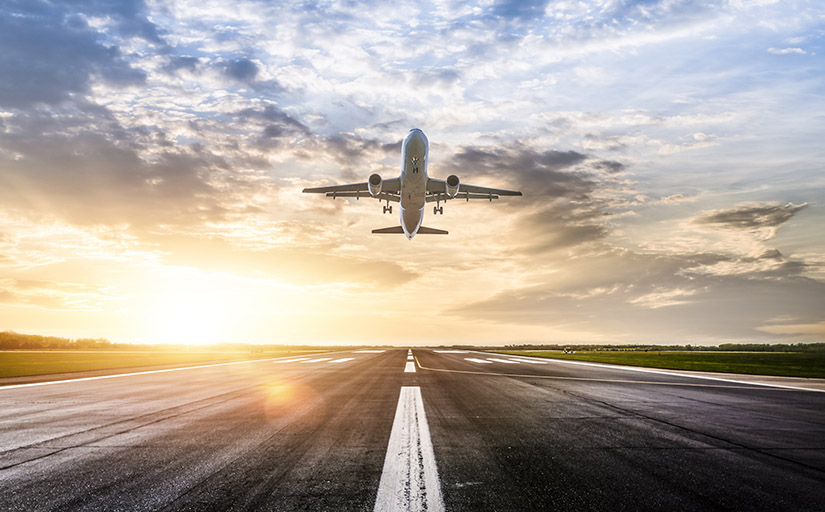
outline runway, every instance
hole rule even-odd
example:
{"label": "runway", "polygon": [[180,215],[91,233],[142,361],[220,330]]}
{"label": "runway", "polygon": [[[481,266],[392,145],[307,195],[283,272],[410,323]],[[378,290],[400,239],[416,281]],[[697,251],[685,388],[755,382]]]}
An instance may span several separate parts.
{"label": "runway", "polygon": [[436,510],[822,510],[825,499],[825,393],[819,392],[462,351],[411,350],[402,350],[344,352],[45,384],[0,387],[0,509],[10,510],[356,510],[424,509]]}

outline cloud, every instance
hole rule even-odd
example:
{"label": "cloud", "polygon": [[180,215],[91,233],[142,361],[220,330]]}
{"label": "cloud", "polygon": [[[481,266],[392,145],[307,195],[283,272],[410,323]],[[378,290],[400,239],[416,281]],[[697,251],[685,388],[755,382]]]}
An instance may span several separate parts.
{"label": "cloud", "polygon": [[784,48],[780,49],[776,48],[768,48],[768,52],[775,55],[787,55],[792,54],[807,55],[807,51],[797,47],[792,48]]}
{"label": "cloud", "polygon": [[244,58],[233,60],[223,61],[219,63],[223,71],[226,76],[240,82],[250,83],[254,83],[255,80],[259,73],[258,65],[249,59]]}
{"label": "cloud", "polygon": [[221,272],[258,278],[274,279],[284,283],[309,286],[340,283],[363,289],[391,289],[408,283],[419,277],[418,273],[407,269],[393,261],[349,255],[335,247],[303,247],[297,244],[269,249],[256,250],[240,247],[231,241],[215,237],[208,238],[177,237],[164,240],[163,245],[167,253],[163,260],[164,264],[191,266],[209,272]]}
{"label": "cloud", "polygon": [[682,194],[677,193],[672,195],[662,197],[658,200],[651,203],[651,204],[656,205],[672,205],[679,204],[696,202],[698,200],[694,197],[688,197]]}
{"label": "cloud", "polygon": [[110,286],[98,286],[81,283],[33,280],[8,279],[0,279],[0,302],[27,305],[49,310],[67,311],[98,311],[103,310],[105,306],[119,300]]}
{"label": "cloud", "polygon": [[723,276],[702,273],[700,269],[728,260],[726,256],[711,254],[689,254],[657,255],[614,249],[553,263],[553,272],[541,278],[534,276],[535,284],[494,293],[491,297],[451,309],[449,313],[462,318],[519,324],[527,323],[552,327],[562,339],[593,340],[588,330],[597,325],[600,332],[613,334],[608,339],[612,342],[643,342],[666,343],[695,340],[709,341],[775,339],[765,333],[781,335],[817,334],[802,328],[765,327],[764,319],[779,315],[794,315],[805,320],[801,324],[821,322],[822,312],[818,305],[825,301],[825,283],[799,276],[794,269],[769,273],[755,272]]}
{"label": "cloud", "polygon": [[144,72],[132,67],[117,46],[107,46],[100,41],[100,34],[92,28],[76,13],[64,8],[36,0],[13,2],[11,8],[6,8],[0,19],[0,46],[3,50],[0,54],[0,106],[21,109],[38,104],[59,104],[78,94],[82,95],[88,93],[94,80],[101,80],[110,85],[117,87],[140,85],[145,83],[146,77]]}
{"label": "cloud", "polygon": [[821,322],[797,324],[776,324],[760,326],[757,330],[773,334],[782,335],[799,336],[797,335],[810,336],[820,340],[825,334],[825,321]]}
{"label": "cloud", "polygon": [[0,182],[0,198],[5,206],[33,214],[47,214],[80,225],[104,224],[111,225],[126,224],[143,228],[160,225],[194,225],[206,222],[217,222],[249,213],[253,206],[251,196],[260,194],[267,188],[255,178],[233,170],[226,159],[197,145],[191,147],[155,148],[150,154],[144,153],[146,143],[153,145],[154,136],[141,130],[126,130],[92,105],[80,116],[37,113],[17,115],[6,120],[13,130],[0,139],[0,164],[4,169]]}
{"label": "cloud", "polygon": [[573,199],[585,199],[594,189],[596,184],[586,172],[566,170],[586,160],[587,156],[572,150],[568,151],[547,150],[542,152],[526,147],[521,147],[516,143],[513,149],[500,147],[496,148],[470,147],[462,148],[448,160],[446,166],[462,178],[462,174],[473,177],[479,176],[502,177],[527,192],[526,196],[530,198],[541,198],[545,200],[550,197]]}
{"label": "cloud", "polygon": [[548,0],[499,0],[493,6],[492,10],[493,14],[507,19],[532,20],[543,17]]}
{"label": "cloud", "polygon": [[807,203],[798,205],[791,203],[784,204],[776,203],[767,203],[754,205],[742,206],[736,208],[710,211],[694,219],[695,223],[712,225],[724,228],[746,230],[755,230],[765,228],[777,228],[788,221],[797,213],[806,207]]}

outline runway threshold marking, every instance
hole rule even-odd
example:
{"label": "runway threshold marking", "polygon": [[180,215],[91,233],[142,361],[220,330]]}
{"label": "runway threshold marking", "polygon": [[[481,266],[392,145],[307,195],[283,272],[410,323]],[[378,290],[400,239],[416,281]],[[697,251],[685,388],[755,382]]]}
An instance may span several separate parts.
{"label": "runway threshold marking", "polygon": [[300,362],[303,364],[310,363],[314,363],[319,362],[328,361],[333,358],[315,358],[317,359],[313,359],[302,361]]}
{"label": "runway threshold marking", "polygon": [[549,364],[547,361],[533,360],[524,359],[518,358],[511,358],[512,361],[515,361],[523,363],[534,364],[544,365]]}
{"label": "runway threshold marking", "polygon": [[298,358],[283,360],[273,361],[273,364],[289,363],[303,361],[311,358],[304,357],[302,358]]}
{"label": "runway threshold marking", "polygon": [[466,361],[468,361],[481,364],[493,364],[491,363],[493,362],[482,359],[474,358],[465,358]]}
{"label": "runway threshold marking", "polygon": [[350,357],[348,358],[342,358],[330,361],[328,362],[331,364],[335,364],[347,362],[356,359],[354,358]]}
{"label": "runway threshold marking", "polygon": [[399,511],[417,511],[424,510],[436,512],[445,510],[430,433],[425,414],[420,386],[402,386],[385,458],[384,465],[374,508],[374,512]]}
{"label": "runway threshold marking", "polygon": [[517,361],[504,359],[494,358],[488,358],[487,357],[488,361],[492,361],[497,362],[509,364],[519,364]]}
{"label": "runway threshold marking", "polygon": [[[740,382],[746,385],[716,385],[712,384],[665,382],[632,380],[626,379],[605,379],[581,377],[572,377],[545,375],[489,372],[484,371],[455,370],[444,368],[437,368],[425,367],[421,365],[420,361],[416,360],[420,369],[427,371],[499,377],[534,378],[534,379],[557,380],[612,383],[653,385],[677,387],[693,387],[708,388],[731,389],[753,389],[754,386],[767,386],[778,391],[822,391],[816,389],[754,383]],[[666,374],[673,376],[681,376],[688,377],[687,375],[673,374]]]}

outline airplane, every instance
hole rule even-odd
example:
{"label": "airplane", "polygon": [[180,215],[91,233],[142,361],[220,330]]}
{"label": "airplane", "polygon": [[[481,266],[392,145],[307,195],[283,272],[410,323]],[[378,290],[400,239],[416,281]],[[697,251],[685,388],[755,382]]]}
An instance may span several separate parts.
{"label": "airplane", "polygon": [[400,177],[385,180],[377,173],[371,174],[366,182],[303,189],[302,193],[322,193],[334,199],[338,197],[371,197],[387,203],[383,208],[383,213],[392,213],[390,202],[398,202],[400,207],[400,226],[371,230],[375,234],[404,234],[409,241],[417,234],[448,234],[448,231],[422,226],[426,203],[437,202],[433,209],[434,214],[443,214],[443,206],[439,203],[454,199],[486,199],[491,201],[502,196],[522,196],[522,192],[463,184],[456,175],[449,175],[445,181],[428,177],[427,171],[429,142],[423,131],[414,127],[407,135],[402,144],[402,165]]}

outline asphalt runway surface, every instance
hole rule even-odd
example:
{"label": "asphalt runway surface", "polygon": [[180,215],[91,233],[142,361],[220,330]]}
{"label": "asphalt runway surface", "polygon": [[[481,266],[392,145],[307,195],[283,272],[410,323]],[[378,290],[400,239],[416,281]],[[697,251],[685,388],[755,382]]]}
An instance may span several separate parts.
{"label": "asphalt runway surface", "polygon": [[45,384],[0,387],[0,510],[473,510],[756,510],[779,511],[825,510],[825,393],[472,352],[413,350],[410,358],[406,349],[377,352],[344,352]]}

